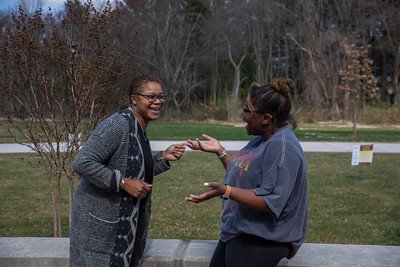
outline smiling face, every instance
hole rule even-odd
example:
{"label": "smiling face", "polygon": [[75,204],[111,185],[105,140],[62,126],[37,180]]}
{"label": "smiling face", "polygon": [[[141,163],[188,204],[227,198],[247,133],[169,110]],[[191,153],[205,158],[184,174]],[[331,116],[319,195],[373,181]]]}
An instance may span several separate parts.
{"label": "smiling face", "polygon": [[151,121],[159,119],[161,110],[163,107],[165,101],[163,97],[163,91],[160,84],[157,82],[145,82],[141,87],[139,91],[131,96],[132,108],[138,120],[142,127],[146,127],[149,121]]}

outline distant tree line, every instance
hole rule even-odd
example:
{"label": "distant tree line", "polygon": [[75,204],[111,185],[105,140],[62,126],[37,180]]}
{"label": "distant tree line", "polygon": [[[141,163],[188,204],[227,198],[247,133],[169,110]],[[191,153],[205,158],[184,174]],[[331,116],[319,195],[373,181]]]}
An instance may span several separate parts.
{"label": "distant tree line", "polygon": [[[145,69],[154,70],[163,78],[171,98],[170,107],[178,111],[190,111],[195,107],[208,113],[209,117],[217,116],[221,119],[234,119],[248,88],[252,81],[265,82],[276,76],[289,76],[296,81],[297,91],[293,93],[297,109],[310,109],[315,114],[325,114],[325,119],[351,119],[351,100],[343,85],[345,77],[340,74],[355,60],[346,52],[348,46],[364,47],[372,63],[370,68],[377,90],[373,92],[362,85],[360,88],[364,105],[372,104],[372,99],[388,104],[391,87],[397,106],[398,102],[400,55],[400,1],[376,0],[307,0],[303,1],[285,0],[254,0],[244,1],[240,0],[134,1],[124,1],[124,21],[132,23],[134,29],[138,30],[138,37],[136,57]],[[360,61],[361,68],[369,67]],[[373,95],[365,95],[371,91]]]}
{"label": "distant tree line", "polygon": [[[120,86],[125,88],[130,78],[140,72],[153,72],[161,78],[169,95],[166,116],[180,118],[212,118],[224,120],[237,120],[248,87],[253,81],[266,82],[276,76],[289,76],[296,81],[296,90],[292,96],[295,102],[295,111],[306,110],[314,114],[323,115],[325,119],[351,119],[351,101],[344,81],[343,72],[354,60],[346,51],[346,46],[364,47],[372,64],[370,69],[377,88],[373,101],[366,95],[369,90],[361,88],[364,100],[360,108],[373,103],[399,105],[400,31],[400,2],[395,0],[306,0],[302,1],[286,0],[179,0],[125,0],[114,3],[112,7],[119,10],[120,42],[126,46],[133,45],[133,62],[137,67],[125,75]],[[3,26],[2,37],[7,34],[6,28],[10,21],[9,14],[3,14],[0,21]],[[53,22],[56,26],[68,14],[66,10],[53,15]],[[41,7],[41,1],[37,0],[30,3],[36,8]],[[74,40],[78,54],[81,47],[80,40]],[[116,101],[107,103],[108,109],[115,109]],[[77,0],[70,1],[76,5],[83,5]],[[106,7],[104,0],[102,5],[99,9]],[[132,41],[132,33],[137,37]],[[127,104],[120,101],[118,105]]]}

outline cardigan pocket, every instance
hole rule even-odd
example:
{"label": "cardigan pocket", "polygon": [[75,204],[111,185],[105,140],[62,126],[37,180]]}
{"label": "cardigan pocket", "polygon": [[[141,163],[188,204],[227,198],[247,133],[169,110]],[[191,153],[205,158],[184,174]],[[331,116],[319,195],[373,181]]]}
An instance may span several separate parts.
{"label": "cardigan pocket", "polygon": [[87,207],[83,212],[83,217],[81,223],[83,223],[82,228],[82,234],[84,234],[86,238],[83,245],[85,250],[98,254],[111,254],[113,249],[119,218],[119,206],[117,197],[113,198],[109,196],[108,198],[100,196],[92,196],[87,196],[85,208]]}
{"label": "cardigan pocket", "polygon": [[102,222],[110,224],[117,224],[119,221],[119,219],[113,220],[115,221],[111,221],[104,219],[100,218],[96,216],[90,212],[89,211],[89,215],[95,219],[96,219]]}
{"label": "cardigan pocket", "polygon": [[116,220],[111,221],[107,218],[102,218],[93,214],[89,212],[86,217],[85,223],[86,225],[85,230],[86,241],[84,244],[85,250],[90,251],[97,253],[103,254],[111,254],[114,245],[116,232],[119,219],[116,216]]}

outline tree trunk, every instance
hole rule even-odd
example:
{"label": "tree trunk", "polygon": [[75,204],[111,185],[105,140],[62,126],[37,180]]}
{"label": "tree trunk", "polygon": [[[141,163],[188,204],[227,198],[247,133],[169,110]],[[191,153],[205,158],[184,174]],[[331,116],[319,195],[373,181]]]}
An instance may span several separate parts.
{"label": "tree trunk", "polygon": [[393,85],[394,103],[395,105],[400,103],[399,98],[399,82],[398,78],[400,74],[400,47],[399,45],[397,52],[397,54],[394,61],[393,68]]}
{"label": "tree trunk", "polygon": [[69,229],[71,228],[72,210],[73,197],[74,191],[74,179],[72,178],[70,179],[68,179],[68,191],[69,209]]}
{"label": "tree trunk", "polygon": [[237,100],[239,94],[240,84],[240,80],[241,74],[240,65],[236,66],[235,65],[234,79],[232,91],[233,91],[233,97]]}
{"label": "tree trunk", "polygon": [[331,117],[333,120],[337,120],[340,116],[339,106],[337,102],[337,98],[336,91],[337,90],[333,89],[331,91]]}
{"label": "tree trunk", "polygon": [[227,110],[228,120],[229,122],[233,122],[237,120],[238,118],[238,99],[236,95],[233,92],[229,93],[227,91],[226,98]]}
{"label": "tree trunk", "polygon": [[357,116],[358,108],[356,103],[353,107],[352,122],[353,125],[352,130],[352,134],[355,135],[356,135],[357,131]]}
{"label": "tree trunk", "polygon": [[50,180],[49,184],[52,198],[52,203],[53,223],[53,233],[54,237],[61,237],[62,235],[61,220],[61,207],[60,186],[60,181],[61,177],[55,177],[56,181],[56,185],[54,186],[51,180]]}
{"label": "tree trunk", "polygon": [[344,114],[343,112],[343,118],[344,120],[348,119],[349,106],[350,92],[346,91],[345,93],[344,91],[344,98],[343,105],[344,105],[343,110]]}
{"label": "tree trunk", "polygon": [[218,64],[217,53],[214,54],[216,55],[212,58],[216,61],[212,64],[211,69],[211,78],[210,82],[211,90],[211,103],[216,104],[217,102],[218,83]]}

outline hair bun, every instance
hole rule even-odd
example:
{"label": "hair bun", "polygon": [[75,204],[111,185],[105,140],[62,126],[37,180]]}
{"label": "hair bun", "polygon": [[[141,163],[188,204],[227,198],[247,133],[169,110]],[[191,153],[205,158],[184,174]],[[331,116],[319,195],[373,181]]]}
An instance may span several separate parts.
{"label": "hair bun", "polygon": [[288,95],[290,90],[294,87],[294,81],[289,78],[274,78],[271,82],[272,87],[279,93],[283,94],[284,95]]}

